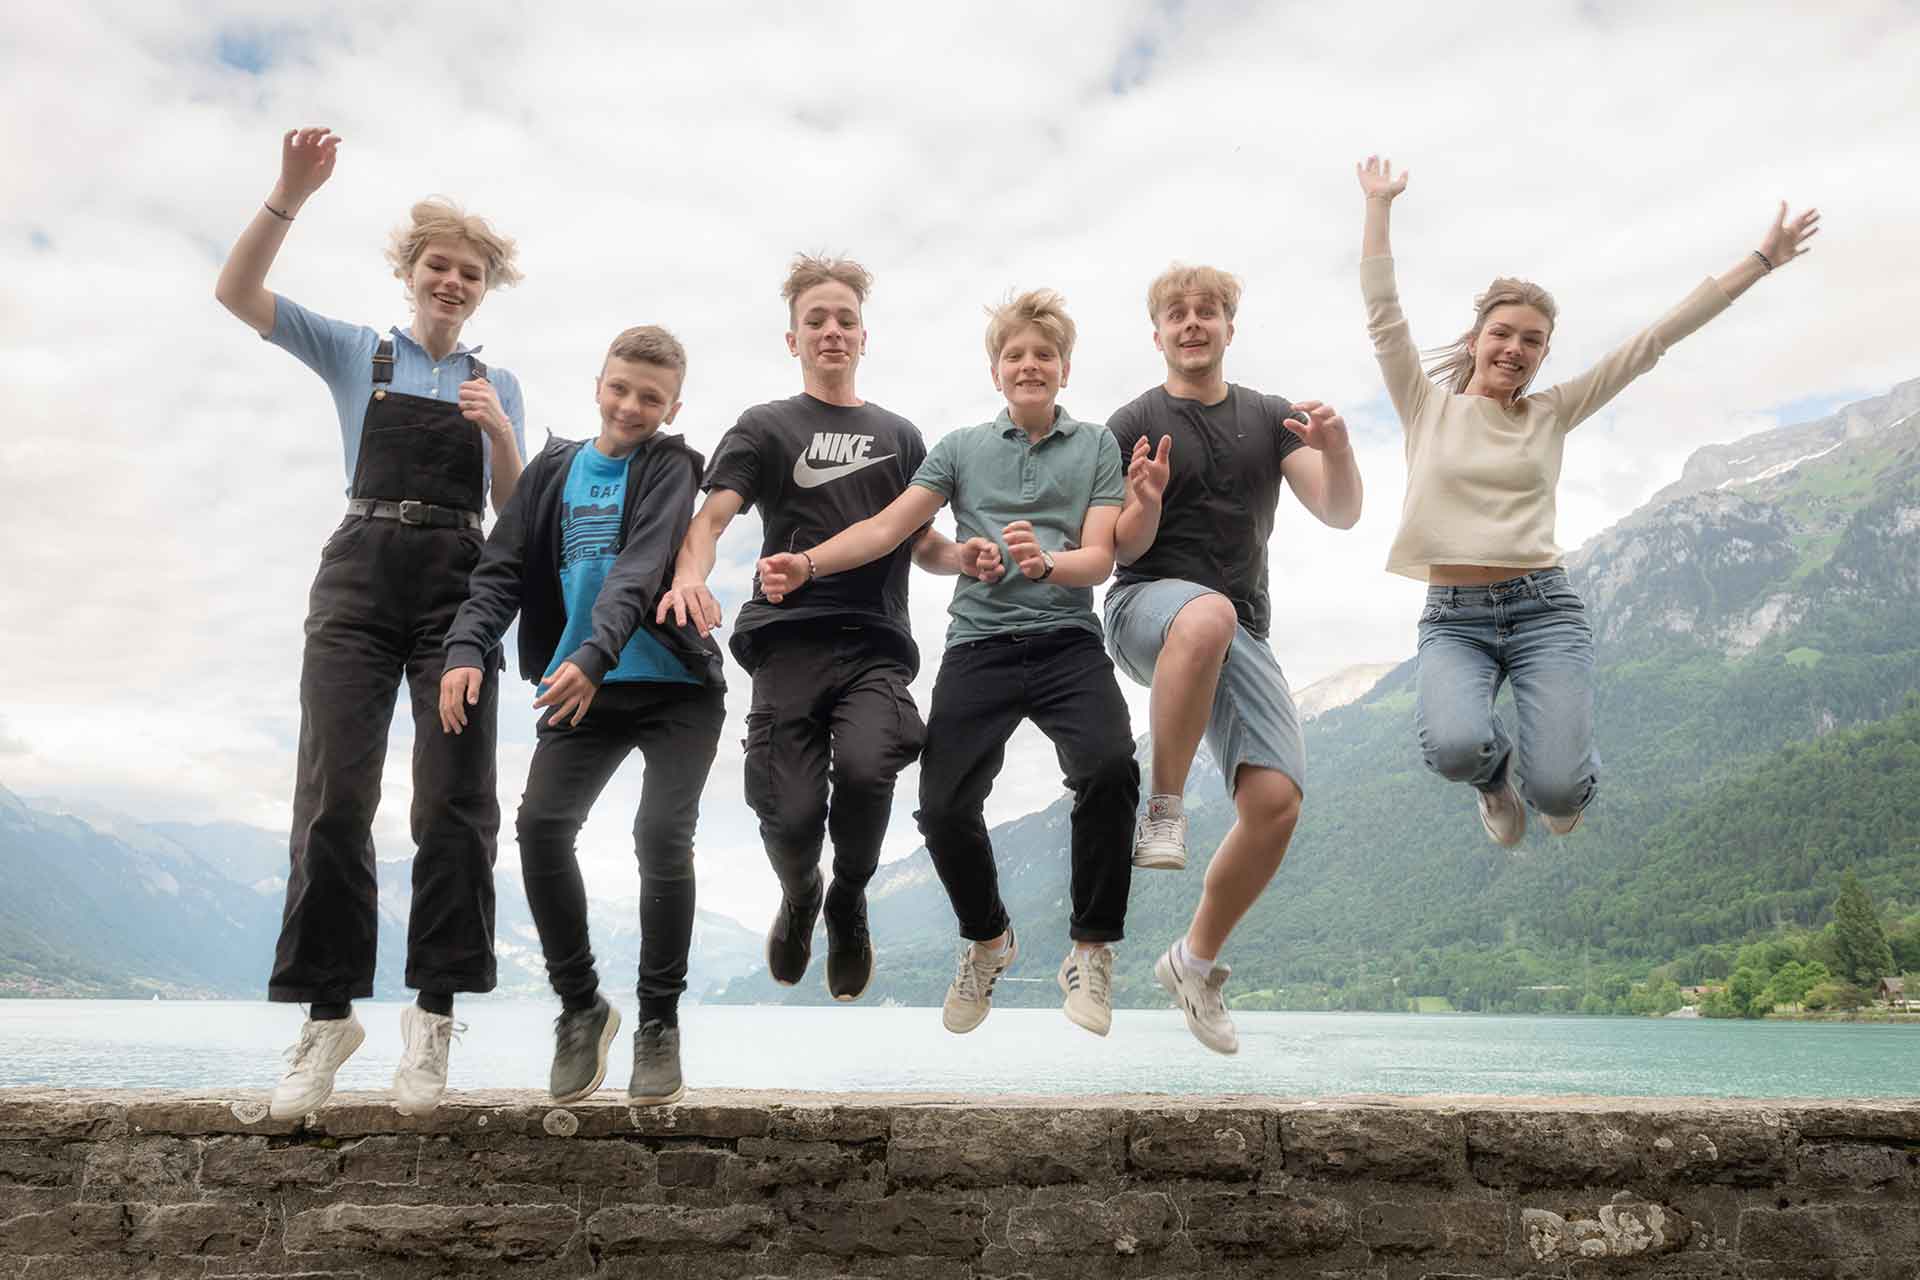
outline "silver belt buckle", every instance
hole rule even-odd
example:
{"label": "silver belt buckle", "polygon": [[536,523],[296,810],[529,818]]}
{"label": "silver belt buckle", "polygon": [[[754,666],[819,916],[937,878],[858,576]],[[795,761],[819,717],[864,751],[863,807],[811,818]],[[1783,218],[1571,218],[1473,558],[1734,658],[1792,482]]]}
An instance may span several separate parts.
{"label": "silver belt buckle", "polygon": [[399,503],[399,521],[404,525],[422,526],[427,523],[426,504],[416,500],[404,500]]}

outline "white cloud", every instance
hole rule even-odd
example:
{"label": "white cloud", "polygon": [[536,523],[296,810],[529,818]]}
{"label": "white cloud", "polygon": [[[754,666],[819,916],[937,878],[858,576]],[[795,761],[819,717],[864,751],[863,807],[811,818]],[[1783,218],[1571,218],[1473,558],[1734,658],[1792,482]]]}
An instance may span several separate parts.
{"label": "white cloud", "polygon": [[[1295,682],[1410,652],[1416,586],[1381,573],[1402,486],[1398,440],[1365,339],[1354,271],[1361,205],[1349,172],[1356,157],[1385,150],[1414,173],[1394,234],[1415,337],[1436,344],[1465,324],[1470,297],[1495,273],[1528,274],[1555,289],[1564,317],[1547,376],[1579,368],[1751,247],[1776,198],[1821,204],[1829,227],[1807,261],[1768,281],[1572,438],[1561,493],[1562,539],[1569,547],[1645,500],[1696,447],[1772,424],[1779,404],[1873,392],[1914,373],[1910,335],[1920,276],[1908,266],[1917,199],[1901,165],[1920,106],[1909,66],[1920,18],[1904,4],[1746,9],[1616,5],[1454,6],[1369,22],[1329,6],[1222,3],[834,9],[560,7],[531,20],[436,2],[289,19],[277,5],[10,6],[0,21],[0,153],[19,180],[0,199],[0,372],[8,418],[0,440],[0,703],[7,711],[7,784],[161,815],[286,822],[305,586],[340,503],[339,441],[327,397],[309,373],[232,322],[210,299],[219,259],[272,181],[279,132],[297,123],[328,122],[346,137],[336,178],[301,214],[271,284],[321,311],[383,325],[404,314],[379,255],[386,231],[418,194],[448,191],[520,238],[528,281],[487,303],[469,333],[526,384],[533,439],[590,430],[590,379],[607,337],[632,322],[669,323],[693,356],[681,428],[708,449],[743,406],[797,390],[775,288],[795,248],[848,249],[877,271],[862,391],[937,435],[995,411],[978,348],[982,304],[1016,284],[1064,289],[1083,331],[1067,405],[1100,416],[1158,379],[1140,295],[1169,258],[1218,261],[1248,281],[1229,375],[1262,389],[1346,406],[1361,446],[1368,513],[1350,534],[1321,529],[1289,502],[1274,537],[1276,649]],[[740,789],[738,740],[747,684],[738,671],[699,836],[704,902],[757,919],[775,894]],[[595,887],[629,892],[637,764],[611,786],[581,842]],[[1013,816],[1055,795],[1051,750],[1030,729],[1016,742],[990,816]],[[532,735],[518,685],[502,721],[503,862]],[[400,717],[378,833],[386,850],[405,849],[408,726]],[[751,516],[724,541],[716,585],[732,603],[743,595],[758,535]],[[913,592],[929,690],[943,628],[944,584],[918,577]],[[911,773],[901,780],[890,852],[913,846]]]}

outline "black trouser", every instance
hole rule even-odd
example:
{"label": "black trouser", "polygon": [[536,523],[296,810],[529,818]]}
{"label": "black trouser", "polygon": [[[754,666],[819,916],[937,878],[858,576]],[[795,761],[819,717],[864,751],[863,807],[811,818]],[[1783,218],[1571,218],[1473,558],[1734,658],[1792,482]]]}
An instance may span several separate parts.
{"label": "black trouser", "polygon": [[495,763],[497,672],[488,671],[464,733],[450,736],[439,726],[438,705],[445,633],[466,594],[467,577],[478,557],[482,536],[475,530],[411,527],[396,521],[349,516],[326,544],[311,592],[301,676],[301,720],[286,902],[269,990],[270,1000],[332,1003],[372,996],[376,961],[377,879],[371,828],[378,802],[395,697],[402,675],[409,686],[414,722],[412,836],[415,843],[405,982],[411,988],[437,992],[485,992],[495,987],[493,866],[499,819]]}
{"label": "black trouser", "polygon": [[935,685],[926,747],[921,762],[919,825],[966,939],[983,942],[997,937],[1009,927],[984,816],[984,804],[1004,761],[1004,746],[1022,719],[1031,719],[1053,743],[1074,802],[1071,812],[1071,938],[1081,941],[1116,941],[1121,938],[1131,879],[1132,830],[1141,786],[1127,708],[1099,635],[1075,626],[1024,635],[1010,635],[956,645],[946,651]]}
{"label": "black trouser", "polygon": [[826,904],[829,913],[856,903],[875,870],[889,818],[896,775],[919,755],[926,733],[909,691],[912,671],[863,627],[829,628],[792,624],[781,629],[754,673],[745,760],[745,796],[758,817],[768,858],[787,898],[806,901],[819,893],[819,865],[825,834],[834,840],[833,885]]}
{"label": "black trouser", "polygon": [[715,754],[725,714],[723,689],[707,685],[648,683],[612,683],[602,687],[578,727],[548,726],[544,712],[537,728],[537,743],[516,824],[526,891],[554,991],[575,1008],[599,987],[589,940],[586,894],[575,850],[576,837],[591,808],[620,764],[637,748],[645,762],[641,800],[634,824],[635,850],[640,872],[640,951],[637,993],[641,1020],[675,1022],[678,999],[685,987],[695,910],[693,842],[701,794]]}

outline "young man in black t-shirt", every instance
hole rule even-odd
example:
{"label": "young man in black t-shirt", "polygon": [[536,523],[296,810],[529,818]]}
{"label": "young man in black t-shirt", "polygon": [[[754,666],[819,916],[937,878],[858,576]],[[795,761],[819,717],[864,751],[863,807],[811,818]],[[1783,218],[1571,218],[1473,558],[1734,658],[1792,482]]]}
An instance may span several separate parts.
{"label": "young man in black t-shirt", "polygon": [[[897,775],[921,752],[925,729],[908,690],[920,662],[907,613],[909,561],[947,575],[960,571],[960,549],[928,527],[888,556],[819,582],[787,605],[768,605],[756,580],[752,598],[741,608],[730,647],[754,680],[746,746],[745,788],[784,898],[767,937],[768,972],[782,985],[798,984],[810,962],[814,925],[824,906],[828,943],[826,986],[836,1000],[855,1000],[867,989],[874,965],[863,892],[877,864]],[[758,504],[765,525],[761,557],[812,546],[887,507],[906,487],[927,454],[920,432],[906,419],[859,399],[854,378],[866,341],[862,310],[872,277],[854,261],[796,257],[782,292],[790,308],[789,351],[800,360],[804,393],[747,410],[721,440],[703,480],[706,497],[680,550],[672,590],[662,599],[658,617],[692,622],[704,635],[721,622],[720,610],[707,585],[720,535],[736,514]],[[819,865],[825,835],[834,843],[833,883],[823,891]]]}
{"label": "young man in black t-shirt", "polygon": [[1229,970],[1215,961],[1229,934],[1277,871],[1293,832],[1302,794],[1305,749],[1287,682],[1271,651],[1267,551],[1283,479],[1305,508],[1330,527],[1351,528],[1361,512],[1361,483],[1343,420],[1330,406],[1266,396],[1225,382],[1223,366],[1241,286],[1236,278],[1212,268],[1175,266],[1154,281],[1147,296],[1155,343],[1166,361],[1166,381],[1116,412],[1108,423],[1129,463],[1127,500],[1115,534],[1120,571],[1105,600],[1107,641],[1119,667],[1151,689],[1152,794],[1135,836],[1134,863],[1140,867],[1182,869],[1186,861],[1186,824],[1181,801],[1193,756],[1203,734],[1221,768],[1238,819],[1214,855],[1190,929],[1156,962],[1155,975],[1180,1006],[1195,1037],[1219,1053],[1237,1052],[1237,1038],[1221,992]]}

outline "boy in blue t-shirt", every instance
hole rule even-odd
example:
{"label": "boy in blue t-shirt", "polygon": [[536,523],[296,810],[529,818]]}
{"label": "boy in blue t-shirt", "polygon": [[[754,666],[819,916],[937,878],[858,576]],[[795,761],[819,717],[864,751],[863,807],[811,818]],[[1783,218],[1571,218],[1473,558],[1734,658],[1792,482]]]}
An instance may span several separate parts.
{"label": "boy in blue t-shirt", "polygon": [[676,1007],[685,984],[695,905],[692,841],[700,798],[724,718],[724,682],[718,645],[690,628],[656,624],[654,611],[691,518],[704,460],[678,436],[658,433],[676,417],[686,365],[685,349],[666,329],[646,326],[625,331],[612,343],[595,386],[602,427],[594,442],[552,440],[528,466],[471,576],[470,593],[448,634],[439,713],[446,733],[461,734],[491,653],[518,612],[520,671],[540,686],[537,743],[516,824],[526,889],[553,987],[562,1000],[550,1086],[555,1102],[577,1101],[599,1088],[620,1017],[598,991],[575,841],[590,808],[630,750],[640,750],[647,766],[634,834],[641,875],[639,1009],[629,1100],[646,1105],[670,1103],[683,1095]]}

